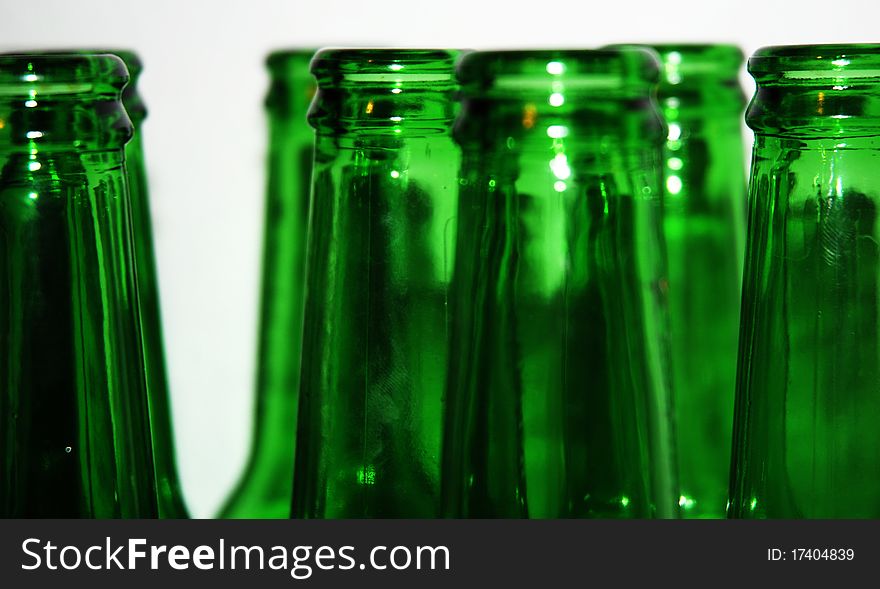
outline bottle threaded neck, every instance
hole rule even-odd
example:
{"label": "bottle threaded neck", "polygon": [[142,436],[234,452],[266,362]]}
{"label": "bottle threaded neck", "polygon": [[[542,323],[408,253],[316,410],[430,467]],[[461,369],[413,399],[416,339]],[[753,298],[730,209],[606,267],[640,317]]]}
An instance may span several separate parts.
{"label": "bottle threaded neck", "polygon": [[317,50],[314,49],[287,49],[272,52],[265,61],[270,77],[270,84],[269,91],[266,96],[265,105],[268,110],[283,116],[303,116],[315,94],[315,80],[310,71],[310,63]]}
{"label": "bottle threaded neck", "polygon": [[122,89],[129,80],[128,70],[120,57],[110,54],[85,54],[79,53],[3,54],[0,58],[0,150],[69,150],[80,151],[123,147],[133,134],[132,124],[122,104]]}
{"label": "bottle threaded neck", "polygon": [[317,53],[311,62],[311,70],[317,81],[317,92],[309,113],[309,121],[321,134],[357,133],[384,133],[400,135],[442,132],[450,126],[455,113],[455,93],[457,89],[454,66],[459,51],[432,49],[324,49]]}
{"label": "bottle threaded neck", "polygon": [[147,117],[147,110],[138,90],[138,84],[143,68],[143,64],[138,54],[129,49],[125,49],[106,47],[95,47],[93,48],[73,48],[62,50],[53,49],[51,50],[39,51],[39,55],[56,56],[63,56],[73,54],[79,54],[84,56],[109,54],[114,55],[122,59],[129,74],[129,81],[125,85],[122,91],[122,97],[123,103],[134,124],[138,125]]}
{"label": "bottle threaded neck", "polygon": [[749,126],[758,133],[806,137],[827,136],[862,136],[880,134],[880,44],[837,44],[827,45],[774,46],[760,49],[749,59],[748,70],[757,83],[756,93],[748,108],[746,119]]}

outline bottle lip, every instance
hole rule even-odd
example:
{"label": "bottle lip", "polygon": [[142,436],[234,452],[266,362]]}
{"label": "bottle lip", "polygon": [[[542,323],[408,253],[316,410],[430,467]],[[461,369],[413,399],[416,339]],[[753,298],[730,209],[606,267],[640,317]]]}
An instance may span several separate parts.
{"label": "bottle lip", "polygon": [[143,69],[143,63],[138,54],[130,49],[106,47],[51,49],[34,52],[43,55],[62,56],[70,54],[95,55],[109,54],[120,57],[124,62],[129,74],[129,80],[123,89],[122,98],[124,105],[135,123],[142,122],[147,116],[147,109],[138,91],[137,84]]}
{"label": "bottle lip", "polygon": [[657,52],[661,62],[661,86],[686,86],[690,84],[699,85],[713,81],[738,81],[739,73],[744,61],[744,54],[741,48],[732,44],[694,43],[696,44],[653,44],[648,47]]}
{"label": "bottle lip", "polygon": [[343,85],[347,87],[355,87],[361,84],[408,83],[433,83],[454,82],[454,64],[460,53],[458,50],[409,48],[325,48],[317,52],[311,62],[311,71],[318,80],[319,86]]}
{"label": "bottle lip", "polygon": [[880,81],[880,44],[833,44],[769,46],[758,49],[748,60],[748,70],[758,82],[774,82],[798,85],[826,84],[830,80],[848,79],[875,82]]}
{"label": "bottle lip", "polygon": [[130,79],[129,73],[122,58],[114,54],[106,53],[85,53],[72,51],[70,52],[10,53],[0,54],[0,97],[31,96],[32,100],[40,96],[85,95],[116,94]]}
{"label": "bottle lip", "polygon": [[287,48],[271,51],[265,59],[265,64],[273,77],[286,78],[310,78],[311,76],[309,69],[310,62],[318,51],[318,48]]}
{"label": "bottle lip", "polygon": [[478,51],[467,54],[461,59],[457,69],[458,77],[465,94],[493,91],[505,92],[513,90],[540,92],[557,84],[563,83],[566,91],[610,91],[630,89],[639,89],[646,92],[656,84],[659,76],[659,65],[653,52],[642,47],[617,47],[598,49],[550,49]]}

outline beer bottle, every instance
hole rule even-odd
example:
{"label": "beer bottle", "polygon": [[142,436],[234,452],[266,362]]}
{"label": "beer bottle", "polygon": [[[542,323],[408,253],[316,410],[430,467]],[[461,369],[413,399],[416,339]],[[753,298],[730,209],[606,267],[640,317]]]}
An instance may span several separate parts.
{"label": "beer bottle", "polygon": [[675,507],[668,400],[666,286],[661,219],[660,161],[664,127],[653,97],[659,73],[655,55],[640,49],[478,52],[465,55],[458,67],[463,103],[454,134],[462,149],[455,267],[450,299],[451,339],[443,455],[443,514],[452,517],[584,517],[623,518],[673,516]]}
{"label": "beer bottle", "polygon": [[878,211],[880,192],[880,45],[773,46],[756,51],[747,65],[758,86],[745,118],[755,134],[749,193],[749,226],[747,236],[729,516],[752,518],[880,518],[880,442],[876,433],[880,412],[880,257]]}
{"label": "beer bottle", "polygon": [[287,518],[290,514],[298,395],[304,285],[304,266],[314,134],[306,119],[307,111],[315,90],[314,79],[308,69],[313,50],[275,51],[267,60],[271,83],[266,103],[269,120],[268,185],[266,199],[261,310],[253,445],[244,474],[221,512],[221,517],[240,518]]}
{"label": "beer bottle", "polygon": [[724,517],[728,490],[740,304],[740,289],[745,228],[746,174],[742,136],[743,95],[738,79],[743,54],[737,47],[726,45],[663,45],[654,47],[662,59],[661,80],[657,94],[669,130],[663,153],[664,191],[664,224],[668,258],[671,344],[681,512],[684,517]]}
{"label": "beer bottle", "polygon": [[447,292],[452,266],[458,152],[451,135],[456,85],[453,66],[456,53],[444,50],[396,49],[333,49],[320,51],[311,63],[318,89],[308,117],[316,132],[307,263],[306,295],[293,501],[293,517],[324,518],[363,517],[435,517],[438,509],[442,404],[447,352]]}
{"label": "beer bottle", "polygon": [[0,294],[0,380],[3,384],[0,402],[2,474],[0,488],[0,513],[5,517],[157,517],[158,511],[137,292],[129,194],[124,165],[124,148],[133,130],[122,104],[121,91],[129,77],[123,62],[117,56],[71,54],[59,55],[4,55],[0,57],[0,278],[4,282]]}

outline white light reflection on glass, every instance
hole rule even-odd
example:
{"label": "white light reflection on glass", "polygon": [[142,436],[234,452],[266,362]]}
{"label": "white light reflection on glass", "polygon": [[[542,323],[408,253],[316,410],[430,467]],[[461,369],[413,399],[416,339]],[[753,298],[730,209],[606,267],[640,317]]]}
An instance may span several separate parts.
{"label": "white light reflection on glass", "polygon": [[552,61],[547,63],[546,68],[547,73],[553,75],[560,75],[564,73],[565,69],[565,65],[561,62],[556,61]]}
{"label": "white light reflection on glass", "polygon": [[681,76],[679,70],[679,65],[681,64],[682,58],[681,54],[675,50],[666,55],[664,67],[666,71],[666,78],[670,84],[677,84],[681,82]]}
{"label": "white light reflection on glass", "polygon": [[571,175],[571,170],[568,164],[566,155],[559,152],[549,164],[554,176],[560,180],[567,180]]}
{"label": "white light reflection on glass", "polygon": [[562,125],[552,125],[547,127],[547,134],[549,138],[558,139],[567,137],[569,132],[567,127]]}
{"label": "white light reflection on glass", "polygon": [[680,193],[682,189],[682,181],[678,176],[672,175],[667,178],[666,184],[667,190],[670,194],[675,195]]}
{"label": "white light reflection on glass", "polygon": [[26,137],[29,139],[34,139],[38,138],[43,137],[43,133],[40,131],[30,131],[26,133]]}
{"label": "white light reflection on glass", "polygon": [[558,107],[564,104],[565,100],[563,94],[557,92],[550,95],[549,100],[549,104],[554,107]]}
{"label": "white light reflection on glass", "polygon": [[566,190],[567,186],[565,182],[561,181],[557,181],[554,183],[554,187],[555,191],[559,192],[563,192]]}

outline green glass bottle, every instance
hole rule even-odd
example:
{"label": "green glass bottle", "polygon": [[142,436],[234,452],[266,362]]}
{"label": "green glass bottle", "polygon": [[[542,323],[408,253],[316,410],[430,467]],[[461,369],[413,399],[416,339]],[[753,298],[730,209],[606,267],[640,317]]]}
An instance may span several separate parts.
{"label": "green glass bottle", "polygon": [[749,69],[758,86],[747,112],[747,123],[756,133],[750,181],[749,218],[745,267],[729,516],[757,518],[880,518],[880,441],[876,432],[880,413],[880,237],[880,45],[821,45],[762,48],[749,59]]}
{"label": "green glass bottle", "polygon": [[123,59],[130,74],[130,81],[122,91],[123,104],[134,126],[135,133],[125,147],[126,169],[128,174],[135,258],[137,269],[137,285],[146,370],[159,511],[160,517],[180,519],[189,517],[178,478],[172,416],[163,341],[159,291],[153,243],[153,236],[143,149],[143,125],[147,112],[138,90],[138,81],[143,68],[141,61],[134,52],[122,50],[107,50]]}
{"label": "green glass bottle", "polygon": [[638,49],[603,50],[476,52],[463,57],[458,69],[463,104],[454,135],[462,148],[456,262],[449,307],[452,323],[443,456],[443,514],[450,517],[577,517],[634,518],[675,516],[676,505],[668,395],[666,289],[661,219],[660,156],[665,130],[653,96],[660,71],[653,53]]}
{"label": "green glass bottle", "polygon": [[124,166],[124,147],[133,131],[121,101],[121,91],[129,76],[123,62],[113,55],[0,55],[0,278],[4,283],[0,293],[0,380],[3,384],[0,400],[2,475],[0,479],[0,515],[7,517],[157,517],[158,511],[137,293],[128,186]]}
{"label": "green glass bottle", "polygon": [[269,119],[268,183],[265,218],[265,240],[263,248],[263,278],[253,446],[243,475],[219,516],[230,518],[287,518],[290,514],[298,395],[304,289],[304,274],[309,195],[314,147],[314,131],[307,122],[307,111],[315,90],[315,83],[308,66],[315,50],[275,51],[267,60],[271,83],[266,102]]}
{"label": "green glass bottle", "polygon": [[292,516],[311,518],[375,517],[433,517],[437,515],[443,390],[446,372],[447,296],[454,244],[458,152],[450,132],[455,109],[454,52],[440,50],[338,49],[319,51],[311,65],[319,87],[308,118],[317,131],[307,259],[307,283]]}
{"label": "green glass bottle", "polygon": [[668,257],[671,342],[681,512],[684,517],[724,517],[727,503],[741,295],[740,291],[745,231],[746,174],[742,128],[744,98],[738,78],[743,56],[738,47],[726,45],[655,45],[664,65],[657,95],[670,132],[664,147],[664,224]]}

